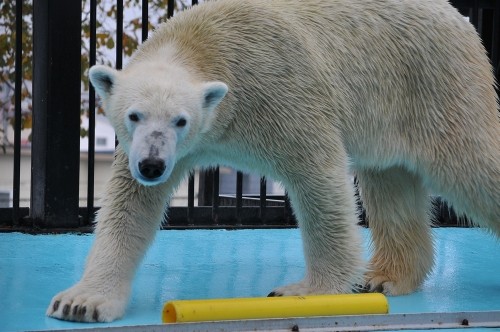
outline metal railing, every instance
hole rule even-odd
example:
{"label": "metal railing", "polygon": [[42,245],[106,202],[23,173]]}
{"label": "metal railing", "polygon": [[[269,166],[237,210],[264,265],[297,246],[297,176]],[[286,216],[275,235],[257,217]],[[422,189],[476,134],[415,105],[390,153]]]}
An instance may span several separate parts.
{"label": "metal railing", "polygon": [[[12,199],[12,207],[0,209],[0,231],[20,230],[29,232],[67,230],[90,231],[96,209],[94,201],[95,112],[89,111],[88,189],[86,207],[79,206],[79,170],[80,156],[79,135],[80,131],[81,65],[81,3],[67,0],[37,0],[33,2],[33,26],[34,54],[33,107],[31,195],[29,207],[20,207],[21,127],[21,96],[22,74],[23,0],[16,0],[16,27],[14,144]],[[295,227],[296,223],[286,196],[270,196],[266,194],[266,180],[261,178],[259,195],[244,196],[242,188],[242,173],[238,172],[236,182],[236,196],[219,196],[219,173],[217,169],[200,173],[198,203],[195,207],[195,180],[193,174],[188,180],[188,206],[170,208],[168,212],[168,223],[164,228],[179,228],[202,227],[208,228],[231,227],[242,228]],[[493,64],[496,78],[500,82],[500,0],[452,0],[452,4],[458,8],[463,15],[468,16],[480,34]],[[116,68],[121,70],[123,63],[123,0],[117,0],[116,41]],[[97,0],[90,0],[90,43],[89,66],[96,64],[96,52]],[[437,200],[438,220],[444,225],[460,224],[455,215],[441,202]],[[148,36],[148,0],[142,0],[142,22],[141,37],[143,42]],[[95,91],[90,87],[89,98],[89,109],[94,110],[96,106]],[[168,0],[168,18],[174,14],[174,0]]]}

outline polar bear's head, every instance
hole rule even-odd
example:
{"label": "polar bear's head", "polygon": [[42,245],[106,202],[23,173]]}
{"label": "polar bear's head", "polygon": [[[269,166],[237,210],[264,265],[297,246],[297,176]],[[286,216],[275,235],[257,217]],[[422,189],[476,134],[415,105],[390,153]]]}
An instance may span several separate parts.
{"label": "polar bear's head", "polygon": [[91,68],[89,74],[91,83],[102,100],[106,114],[114,128],[120,144],[129,157],[129,166],[132,176],[144,185],[155,185],[166,181],[171,173],[176,162],[190,151],[203,133],[208,131],[215,116],[214,111],[228,91],[227,85],[221,82],[200,82],[193,79],[188,72],[177,67],[166,67],[138,64],[124,71],[118,71],[108,67],[98,65]]}

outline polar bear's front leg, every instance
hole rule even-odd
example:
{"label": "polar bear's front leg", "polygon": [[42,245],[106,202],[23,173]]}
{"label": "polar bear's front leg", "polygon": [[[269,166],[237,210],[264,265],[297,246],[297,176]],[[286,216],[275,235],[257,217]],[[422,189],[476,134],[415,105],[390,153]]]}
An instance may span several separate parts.
{"label": "polar bear's front leg", "polygon": [[361,240],[358,228],[357,230],[353,187],[348,182],[345,172],[337,172],[338,177],[332,177],[332,173],[312,178],[311,174],[304,175],[300,182],[289,187],[289,193],[294,212],[298,220],[301,231],[307,270],[305,277],[301,282],[276,289],[268,296],[280,296],[297,295],[351,293],[353,286],[362,280],[363,270],[363,263],[361,257]]}
{"label": "polar bear's front leg", "polygon": [[171,191],[172,184],[169,182],[164,185],[149,187],[142,186],[132,179],[127,166],[127,157],[119,149],[113,168],[113,175],[108,185],[102,207],[98,214],[95,235],[95,242],[88,257],[86,267],[82,278],[76,285],[56,295],[52,300],[47,310],[47,315],[64,320],[92,322],[109,322],[121,317],[124,313],[127,305],[133,277],[137,267],[143,257],[146,250],[152,241],[161,221],[165,210],[167,197]]}

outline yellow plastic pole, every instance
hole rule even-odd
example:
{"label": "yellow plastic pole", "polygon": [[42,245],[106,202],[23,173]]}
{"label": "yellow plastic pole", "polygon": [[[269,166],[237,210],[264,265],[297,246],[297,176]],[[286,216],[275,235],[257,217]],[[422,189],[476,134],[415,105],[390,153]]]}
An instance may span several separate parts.
{"label": "yellow plastic pole", "polygon": [[352,294],[328,295],[272,297],[260,298],[209,299],[205,300],[180,300],[167,302],[163,307],[162,318],[163,323],[212,321],[278,318],[347,315],[378,314],[388,314],[389,307],[387,299],[383,294],[375,293]]}

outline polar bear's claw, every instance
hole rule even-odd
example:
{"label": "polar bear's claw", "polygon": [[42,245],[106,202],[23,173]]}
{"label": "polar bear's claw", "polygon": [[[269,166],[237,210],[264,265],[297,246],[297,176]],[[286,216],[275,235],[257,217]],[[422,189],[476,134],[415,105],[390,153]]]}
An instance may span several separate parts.
{"label": "polar bear's claw", "polygon": [[382,284],[374,284],[376,285],[367,284],[364,288],[365,292],[368,293],[386,293],[384,290],[383,282]]}
{"label": "polar bear's claw", "polygon": [[382,293],[386,295],[393,296],[403,295],[411,293],[417,290],[420,282],[412,280],[410,277],[397,279],[393,277],[392,278],[380,272],[377,273],[367,273],[366,278],[366,288],[368,292],[377,293]]}
{"label": "polar bear's claw", "polygon": [[309,287],[303,282],[298,282],[300,283],[297,283],[278,288],[274,290],[268,295],[269,297],[290,296],[299,296],[311,294],[320,294]]}
{"label": "polar bear's claw", "polygon": [[367,284],[361,284],[358,283],[354,284],[351,290],[352,293],[368,293],[373,292],[370,290],[370,286]]}

